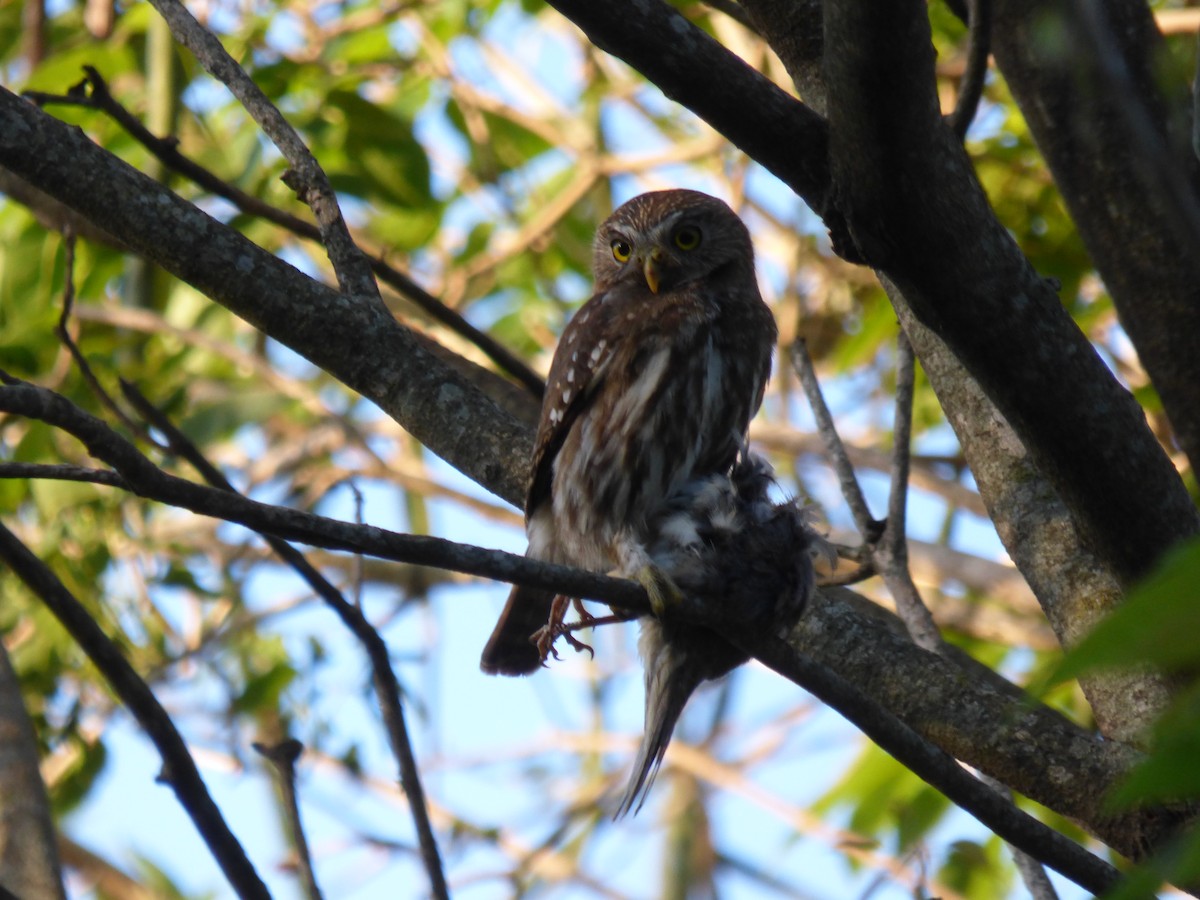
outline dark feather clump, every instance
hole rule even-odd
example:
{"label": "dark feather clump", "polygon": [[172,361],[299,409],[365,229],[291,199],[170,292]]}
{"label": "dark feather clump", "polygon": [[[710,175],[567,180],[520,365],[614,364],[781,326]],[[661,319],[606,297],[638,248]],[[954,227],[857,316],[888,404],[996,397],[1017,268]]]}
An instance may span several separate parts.
{"label": "dark feather clump", "polygon": [[[651,527],[650,557],[657,568],[674,582],[694,610],[719,610],[721,615],[780,633],[795,624],[814,588],[813,554],[826,551],[826,542],[811,529],[808,512],[795,502],[773,503],[769,494],[775,478],[765,459],[743,451],[729,475],[711,475],[688,483],[669,499]],[[690,695],[703,681],[722,677],[749,657],[712,630],[668,617],[643,619],[639,647],[645,667],[645,732],[628,786],[616,813],[618,817],[640,808],[657,772],[677,721]]]}

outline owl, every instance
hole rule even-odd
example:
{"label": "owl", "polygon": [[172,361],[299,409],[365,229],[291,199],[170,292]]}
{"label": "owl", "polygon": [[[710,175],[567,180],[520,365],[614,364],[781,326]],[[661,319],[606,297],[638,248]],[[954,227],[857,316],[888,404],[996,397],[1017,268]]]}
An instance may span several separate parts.
{"label": "owl", "polygon": [[[566,326],[551,365],[534,449],[525,508],[529,557],[596,571],[614,571],[645,583],[653,601],[658,602],[674,588],[654,564],[648,549],[666,507],[688,484],[712,476],[728,476],[745,442],[749,422],[762,400],[778,330],[756,284],[752,242],[744,224],[723,201],[692,190],[671,190],[642,194],[619,207],[597,230],[593,255],[594,293]],[[484,672],[523,676],[539,669],[561,626],[561,610],[552,623],[553,592],[515,587],[481,656]]]}

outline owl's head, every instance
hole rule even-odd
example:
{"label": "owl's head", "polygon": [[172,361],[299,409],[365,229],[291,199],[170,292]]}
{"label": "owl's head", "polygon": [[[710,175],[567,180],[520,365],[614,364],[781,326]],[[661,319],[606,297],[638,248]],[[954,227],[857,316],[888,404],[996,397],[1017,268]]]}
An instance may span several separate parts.
{"label": "owl's head", "polygon": [[654,294],[705,277],[727,267],[753,271],[753,252],[748,229],[725,202],[703,193],[689,190],[668,190],[641,194],[621,206],[599,227],[594,244],[593,273],[598,289],[627,280],[642,280]]}

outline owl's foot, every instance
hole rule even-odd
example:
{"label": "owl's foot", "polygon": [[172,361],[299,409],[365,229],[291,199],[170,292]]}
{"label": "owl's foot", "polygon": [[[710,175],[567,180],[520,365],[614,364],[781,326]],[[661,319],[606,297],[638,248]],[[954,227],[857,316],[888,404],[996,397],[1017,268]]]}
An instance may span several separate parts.
{"label": "owl's foot", "polygon": [[[560,635],[577,652],[587,651],[594,659],[594,648],[574,637],[571,631],[592,625],[596,620],[582,605],[582,601],[576,598],[572,599],[560,594],[555,596],[547,623],[530,637],[530,641],[536,645],[542,665],[545,666],[549,657],[553,656],[557,660],[561,658],[553,646]],[[580,622],[568,624],[564,621],[568,606],[572,602],[580,617]]]}
{"label": "owl's foot", "polygon": [[648,562],[637,571],[634,578],[646,590],[654,616],[661,619],[670,609],[680,606],[686,597],[667,572],[652,563]]}

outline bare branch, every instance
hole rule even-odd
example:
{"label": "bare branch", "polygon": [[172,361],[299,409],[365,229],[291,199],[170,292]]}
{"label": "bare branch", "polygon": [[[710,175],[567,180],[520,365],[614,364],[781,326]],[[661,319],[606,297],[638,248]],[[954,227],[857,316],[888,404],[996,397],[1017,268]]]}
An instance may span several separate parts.
{"label": "bare branch", "polygon": [[311,855],[301,819],[296,784],[295,764],[303,751],[303,746],[298,740],[289,739],[272,746],[256,742],[251,746],[270,763],[276,774],[277,782],[284,799],[286,820],[298,856],[300,873],[305,896],[309,900],[322,900],[322,895],[313,868]]}
{"label": "bare branch", "polygon": [[75,235],[68,224],[63,233],[65,252],[65,282],[62,309],[55,331],[71,356],[88,386],[106,409],[132,433],[145,442],[155,444],[152,436],[142,427],[131,419],[100,383],[89,363],[70,334],[69,325],[73,310],[75,294],[74,277]]}
{"label": "bare branch", "polygon": [[379,299],[378,290],[363,255],[350,236],[333,191],[324,172],[298,134],[259,88],[232,58],[213,34],[205,28],[176,0],[151,0],[156,9],[167,22],[176,40],[188,48],[210,75],[225,84],[280,151],[292,169],[283,179],[313,211],[325,246],[343,292],[349,295]]}
{"label": "bare branch", "polygon": [[872,542],[881,532],[884,525],[871,515],[857,478],[823,395],[805,340],[799,336],[792,346],[791,361],[801,381],[815,418],[828,456],[838,477],[843,496],[849,506],[857,527],[868,543]]}
{"label": "bare branch", "polygon": [[[87,77],[83,84],[90,88],[86,96],[77,87],[64,96],[38,92],[26,92],[25,96],[42,106],[57,104],[98,109],[108,115],[167,167],[189,179],[202,188],[229,201],[243,212],[272,222],[299,236],[318,242],[322,240],[320,229],[310,222],[294,216],[242,191],[184,155],[174,139],[156,137],[113,97],[106,82],[94,67],[84,66]],[[426,291],[409,276],[391,266],[383,259],[371,255],[367,260],[374,274],[436,321],[475,345],[502,369],[526,387],[535,397],[540,398],[545,385],[540,376],[515,354]]]}
{"label": "bare branch", "polygon": [[964,140],[976,113],[982,94],[987,74],[990,51],[991,19],[991,0],[969,0],[969,46],[965,72],[959,84],[955,108],[949,118],[950,124],[960,140]]}
{"label": "bare branch", "polygon": [[895,601],[898,613],[916,644],[926,650],[939,653],[944,645],[940,633],[913,580],[909,566],[906,528],[908,487],[914,381],[914,359],[912,347],[902,330],[897,337],[897,364],[895,409],[893,431],[893,460],[886,527],[873,548],[872,558]]}
{"label": "bare branch", "polygon": [[184,741],[150,689],[82,605],[43,562],[33,555],[15,535],[0,522],[0,555],[17,575],[46,605],[93,662],[154,744],[164,762],[160,779],[171,787],[239,897],[269,900],[270,895],[209,793]]}

